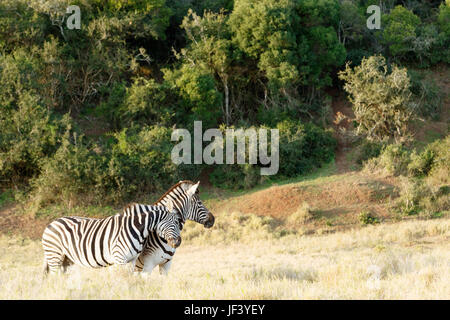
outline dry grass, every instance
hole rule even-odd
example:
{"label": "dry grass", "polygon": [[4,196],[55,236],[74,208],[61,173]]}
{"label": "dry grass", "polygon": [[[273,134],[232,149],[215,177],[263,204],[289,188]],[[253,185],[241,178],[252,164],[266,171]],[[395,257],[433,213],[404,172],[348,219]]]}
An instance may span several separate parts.
{"label": "dry grass", "polygon": [[[220,224],[211,230],[198,230],[192,225],[186,226],[186,239],[175,255],[173,266],[167,278],[160,276],[156,269],[150,276],[144,277],[131,273],[127,266],[92,270],[74,267],[66,274],[42,279],[42,251],[40,242],[13,237],[0,236],[0,299],[450,299],[450,277],[448,272],[450,264],[450,219],[409,221],[365,227],[357,230],[318,236],[301,236],[297,234],[274,236],[270,228],[260,227],[271,224],[245,217],[245,228],[248,232],[230,239],[225,238]],[[235,219],[222,224],[222,228],[229,227],[234,233],[232,222],[239,218],[239,214],[234,214]]]}

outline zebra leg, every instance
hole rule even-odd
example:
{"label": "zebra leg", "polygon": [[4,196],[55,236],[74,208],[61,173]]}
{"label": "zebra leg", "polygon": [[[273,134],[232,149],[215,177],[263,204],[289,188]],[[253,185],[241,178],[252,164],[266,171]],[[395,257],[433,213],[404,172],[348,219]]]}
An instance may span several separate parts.
{"label": "zebra leg", "polygon": [[137,272],[141,272],[141,275],[147,275],[147,276],[151,274],[153,270],[159,262],[155,260],[155,256],[151,254],[147,255],[141,253],[137,259],[135,265],[134,271]]}
{"label": "zebra leg", "polygon": [[63,269],[63,265],[65,258],[64,254],[59,254],[55,252],[46,252],[44,255],[44,273],[58,273],[61,271],[66,271]]}
{"label": "zebra leg", "polygon": [[168,272],[171,266],[172,260],[169,260],[163,263],[159,264],[159,271],[161,275],[167,276],[168,274]]}
{"label": "zebra leg", "polygon": [[62,262],[62,271],[65,273],[67,271],[68,267],[69,267],[74,264],[67,256],[65,256]]}
{"label": "zebra leg", "polygon": [[134,263],[134,272],[142,272],[144,267],[144,257],[143,259],[144,254],[142,252],[137,258]]}

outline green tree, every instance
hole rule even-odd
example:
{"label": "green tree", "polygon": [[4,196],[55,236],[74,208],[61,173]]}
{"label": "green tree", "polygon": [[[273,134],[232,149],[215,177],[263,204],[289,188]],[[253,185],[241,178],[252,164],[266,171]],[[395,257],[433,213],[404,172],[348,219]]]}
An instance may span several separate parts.
{"label": "green tree", "polygon": [[[210,11],[205,11],[202,18],[190,9],[182,21],[181,28],[185,30],[187,39],[190,43],[186,48],[182,49],[178,57],[181,58],[184,64],[193,67],[207,70],[214,78],[219,80],[217,85],[220,86],[224,96],[223,103],[223,110],[225,123],[229,124],[231,120],[230,99],[230,86],[232,54],[229,28],[225,22],[227,17],[222,10],[220,13],[214,13]],[[214,114],[211,116],[215,117],[218,115]]]}
{"label": "green tree", "polygon": [[418,37],[417,29],[421,22],[419,17],[409,10],[399,5],[394,8],[390,13],[382,16],[382,24],[384,27],[382,34],[383,42],[389,49],[390,54],[396,57],[402,57],[407,53],[413,51],[413,41]]}
{"label": "green tree", "polygon": [[407,73],[407,69],[393,65],[390,72],[383,56],[373,56],[363,59],[361,65],[351,69],[347,63],[345,70],[339,72],[339,78],[345,81],[344,90],[348,92],[358,126],[355,133],[367,136],[368,140],[382,141],[392,138],[399,140],[403,139],[407,136],[408,130],[408,124],[413,115],[413,110],[411,102],[410,80]]}
{"label": "green tree", "polygon": [[[269,87],[273,93],[279,93],[285,96],[296,95],[295,91],[298,86],[308,86],[314,89],[319,89],[332,83],[329,75],[330,69],[343,63],[345,56],[345,47],[339,43],[336,31],[338,27],[339,13],[339,1],[327,0],[315,1],[303,0],[299,1],[285,0],[281,1],[265,0],[256,2],[249,0],[240,0],[235,2],[235,7],[230,17],[229,23],[233,34],[233,43],[250,58],[256,60],[259,68],[267,78]],[[311,90],[309,95],[314,95],[315,90]]]}

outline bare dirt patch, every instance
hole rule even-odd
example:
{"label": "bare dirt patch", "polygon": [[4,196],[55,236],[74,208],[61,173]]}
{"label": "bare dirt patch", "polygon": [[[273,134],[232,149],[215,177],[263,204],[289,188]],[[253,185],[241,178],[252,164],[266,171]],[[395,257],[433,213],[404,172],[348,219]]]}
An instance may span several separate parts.
{"label": "bare dirt patch", "polygon": [[42,235],[43,231],[47,225],[49,221],[45,219],[36,219],[30,215],[24,214],[19,213],[19,206],[16,204],[8,204],[0,209],[0,233],[5,234],[14,234],[33,239],[40,239]]}
{"label": "bare dirt patch", "polygon": [[388,199],[395,196],[395,186],[391,178],[366,177],[358,173],[349,173],[335,176],[331,179],[308,183],[297,183],[286,185],[275,186],[253,193],[231,198],[216,204],[213,209],[217,212],[240,212],[246,214],[254,214],[260,216],[267,216],[284,221],[291,215],[305,202],[314,209],[315,219],[309,223],[311,227],[318,228],[326,225],[339,229],[359,225],[358,215],[363,210],[368,210],[383,219],[389,219]]}

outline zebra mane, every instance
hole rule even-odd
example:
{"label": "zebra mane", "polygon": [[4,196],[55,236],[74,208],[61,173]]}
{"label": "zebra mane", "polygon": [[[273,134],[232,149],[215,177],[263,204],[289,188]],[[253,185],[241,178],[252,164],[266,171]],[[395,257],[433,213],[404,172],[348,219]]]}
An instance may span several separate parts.
{"label": "zebra mane", "polygon": [[130,209],[138,203],[133,202],[131,203],[130,203],[127,205],[122,209],[122,213],[124,213],[129,209]]}
{"label": "zebra mane", "polygon": [[158,203],[174,190],[174,189],[178,187],[182,184],[184,183],[188,183],[194,185],[195,183],[193,181],[189,180],[182,180],[184,181],[180,181],[171,187],[170,188],[170,189],[163,194],[158,200],[153,203],[156,204]]}

